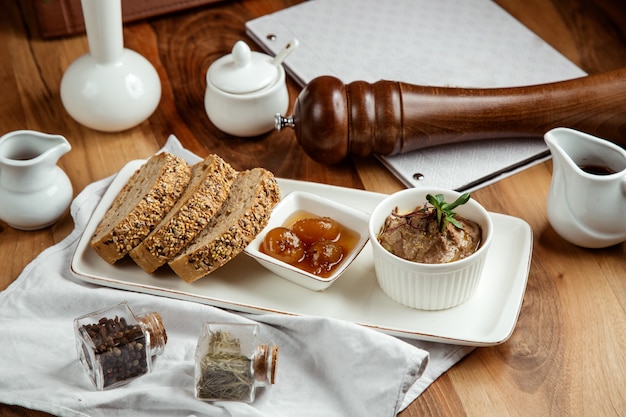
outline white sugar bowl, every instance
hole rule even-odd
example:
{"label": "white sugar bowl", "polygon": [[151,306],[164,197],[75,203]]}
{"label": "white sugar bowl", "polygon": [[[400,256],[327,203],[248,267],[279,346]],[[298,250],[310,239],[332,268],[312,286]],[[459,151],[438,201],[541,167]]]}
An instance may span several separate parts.
{"label": "white sugar bowl", "polygon": [[284,68],[282,62],[298,43],[292,41],[274,58],[266,54],[252,51],[244,41],[238,41],[234,46],[231,53],[217,60],[209,67],[206,76],[205,110],[212,123],[223,132],[240,137],[251,137],[266,133],[274,129],[274,116],[279,113],[283,114],[288,110],[289,99]]}

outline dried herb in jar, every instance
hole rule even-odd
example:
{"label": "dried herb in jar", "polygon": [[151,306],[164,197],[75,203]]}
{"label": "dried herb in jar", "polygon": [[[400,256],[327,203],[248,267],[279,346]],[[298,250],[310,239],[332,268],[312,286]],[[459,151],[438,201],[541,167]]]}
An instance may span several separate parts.
{"label": "dried herb in jar", "polygon": [[254,325],[207,323],[203,334],[199,340],[196,361],[196,396],[200,399],[210,401],[237,401],[250,402],[254,400],[256,388],[274,383],[278,348],[274,345],[271,350],[267,344],[255,344],[256,333],[258,326]]}

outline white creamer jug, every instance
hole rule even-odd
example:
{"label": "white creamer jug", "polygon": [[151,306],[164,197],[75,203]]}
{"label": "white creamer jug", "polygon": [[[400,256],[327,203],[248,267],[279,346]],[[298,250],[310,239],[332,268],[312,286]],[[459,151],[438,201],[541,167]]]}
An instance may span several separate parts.
{"label": "white creamer jug", "polygon": [[547,202],[548,220],[557,233],[566,240],[578,246],[590,248],[602,248],[626,241],[626,150],[606,140],[568,128],[556,128],[546,133],[544,139],[551,152],[553,160],[553,174]]}
{"label": "white creamer jug", "polygon": [[37,230],[51,225],[57,221],[68,207],[72,199],[73,190],[70,180],[62,169],[56,165],[60,157],[71,150],[71,146],[64,137],[26,130],[9,132],[0,138],[0,219],[16,229],[29,230]]}

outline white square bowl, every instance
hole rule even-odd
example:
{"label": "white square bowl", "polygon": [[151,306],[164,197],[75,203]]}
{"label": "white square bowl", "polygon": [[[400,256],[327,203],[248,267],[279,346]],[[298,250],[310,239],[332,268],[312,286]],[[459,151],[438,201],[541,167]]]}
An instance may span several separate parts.
{"label": "white square bowl", "polygon": [[[302,286],[315,291],[321,291],[327,288],[337,280],[358,255],[369,240],[368,227],[369,216],[364,212],[337,202],[306,192],[295,191],[288,194],[274,207],[268,224],[246,248],[244,252],[253,258],[266,268],[281,277]],[[276,227],[284,226],[285,222],[297,211],[305,211],[317,216],[331,218],[343,226],[356,232],[359,236],[357,243],[345,257],[329,277],[322,277],[309,273],[289,264],[276,259],[262,252],[260,248],[267,232]]]}

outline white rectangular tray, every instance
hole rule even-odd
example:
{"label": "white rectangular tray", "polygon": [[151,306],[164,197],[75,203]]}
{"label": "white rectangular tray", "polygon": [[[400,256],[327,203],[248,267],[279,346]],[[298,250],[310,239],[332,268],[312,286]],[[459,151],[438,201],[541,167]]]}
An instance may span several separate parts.
{"label": "white rectangular tray", "polygon": [[[400,305],[384,294],[377,283],[369,243],[339,281],[323,292],[312,291],[276,276],[243,253],[221,268],[208,276],[190,284],[180,279],[166,266],[151,274],[147,274],[127,258],[111,266],[99,257],[89,246],[89,240],[107,208],[130,176],[144,161],[131,161],[120,171],[103,197],[86,228],[71,261],[71,270],[78,279],[99,285],[198,302],[242,312],[321,316],[344,320],[371,327],[395,336],[455,344],[482,346],[501,344],[510,337],[517,321],[526,287],[532,251],[532,231],[527,223],[515,217],[491,213],[495,234],[481,282],[472,298],[462,305],[442,311],[421,311]],[[360,190],[292,180],[279,179],[278,183],[284,195],[291,191],[300,190],[322,195],[369,212],[385,195]]]}

